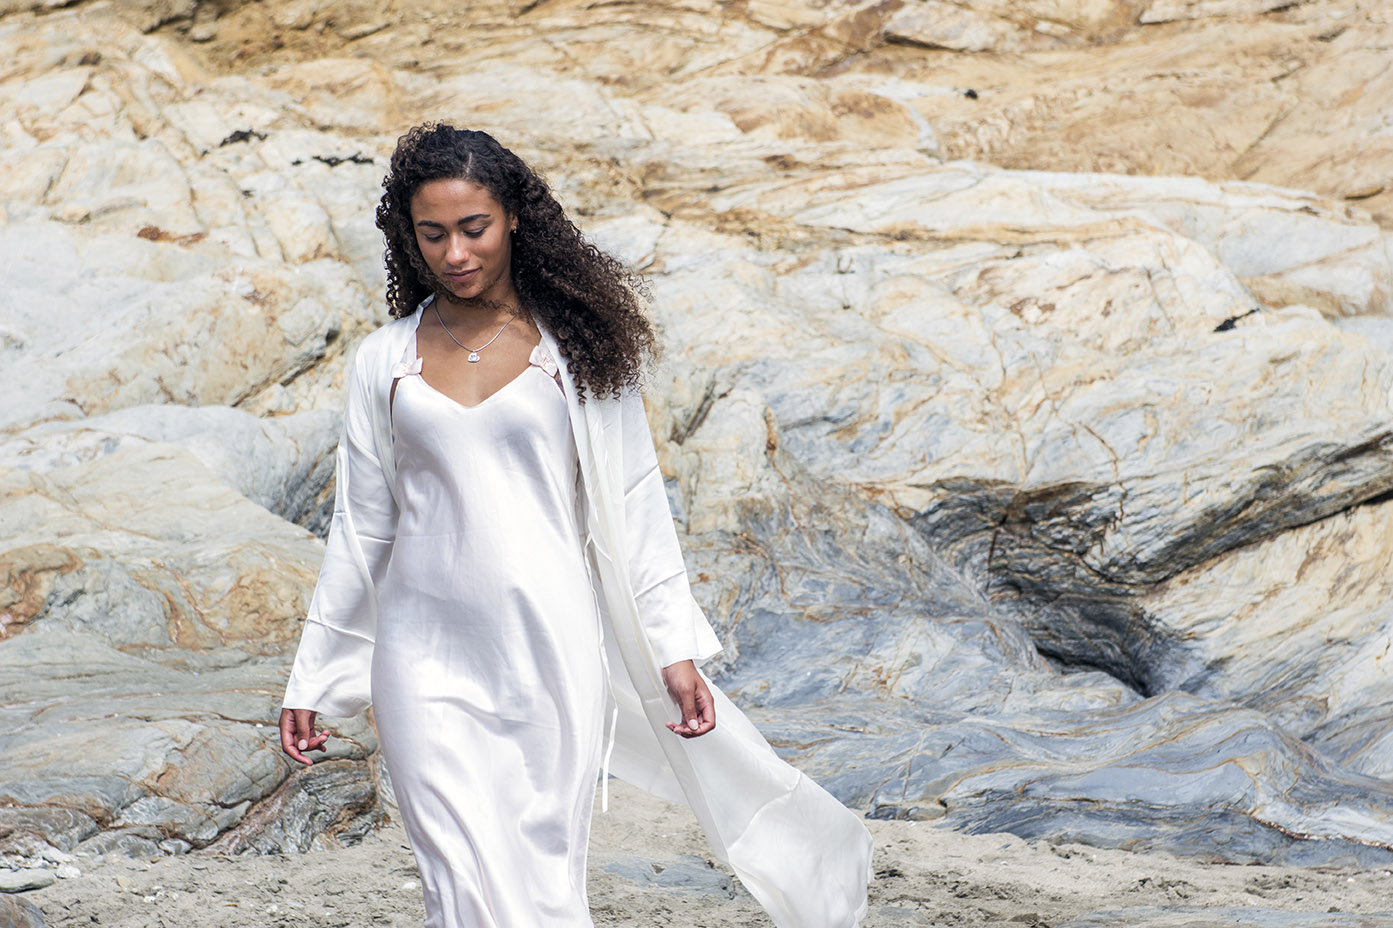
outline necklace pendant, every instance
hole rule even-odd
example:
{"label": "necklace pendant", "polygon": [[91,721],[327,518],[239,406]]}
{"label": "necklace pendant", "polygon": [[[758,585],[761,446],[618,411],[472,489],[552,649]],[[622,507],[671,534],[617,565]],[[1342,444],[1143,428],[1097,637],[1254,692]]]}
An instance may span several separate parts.
{"label": "necklace pendant", "polygon": [[477,351],[470,351],[467,357],[467,361],[472,362],[480,362],[480,356]]}

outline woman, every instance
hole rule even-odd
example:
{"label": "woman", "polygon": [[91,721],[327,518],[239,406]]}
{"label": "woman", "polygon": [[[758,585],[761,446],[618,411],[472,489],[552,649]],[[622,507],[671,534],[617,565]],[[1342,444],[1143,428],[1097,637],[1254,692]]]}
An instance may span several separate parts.
{"label": "woman", "polygon": [[871,840],[858,818],[772,753],[754,728],[694,667],[720,647],[691,595],[636,383],[655,342],[631,278],[616,261],[585,242],[538,175],[487,134],[426,124],[403,135],[394,153],[376,220],[387,241],[388,301],[395,320],[363,340],[352,365],[331,535],[281,714],[282,748],[302,764],[327,741],[315,714],[350,716],[370,705],[422,878],[430,926],[589,926],[584,864],[594,787],[612,761],[615,773],[663,797],[689,802],[714,846],[780,926],[854,926],[864,913]]}

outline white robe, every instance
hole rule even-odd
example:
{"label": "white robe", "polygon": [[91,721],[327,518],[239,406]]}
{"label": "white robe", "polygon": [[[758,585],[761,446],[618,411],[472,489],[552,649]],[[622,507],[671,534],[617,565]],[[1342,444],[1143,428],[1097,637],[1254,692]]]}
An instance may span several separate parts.
{"label": "white robe", "polygon": [[[640,395],[629,391],[618,399],[579,399],[556,341],[543,329],[542,341],[560,367],[580,463],[592,568],[602,615],[610,687],[618,717],[611,770],[626,781],[666,799],[688,802],[718,857],[727,862],[780,928],[854,928],[866,914],[872,841],[860,819],[796,769],[781,761],[746,717],[713,685],[717,728],[698,739],[683,739],[665,729],[679,715],[661,680],[661,668],[684,659],[705,660],[721,649],[715,634],[692,596]],[[323,562],[283,705],[340,717],[355,715],[370,706],[369,676],[378,609],[376,593],[391,552],[396,515],[390,411],[391,374],[422,314],[421,307],[412,316],[395,320],[363,339],[352,364],[344,429],[337,454],[335,508]]]}

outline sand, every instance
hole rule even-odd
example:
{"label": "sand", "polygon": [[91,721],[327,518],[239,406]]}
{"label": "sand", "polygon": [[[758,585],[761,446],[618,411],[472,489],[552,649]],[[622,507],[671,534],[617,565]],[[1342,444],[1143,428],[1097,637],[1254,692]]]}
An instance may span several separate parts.
{"label": "sand", "polygon": [[[870,821],[877,847],[868,926],[988,926],[1145,925],[1169,928],[1250,925],[1314,928],[1318,926],[1393,926],[1393,872],[1352,867],[1308,869],[1217,864],[1157,854],[1028,841],[1009,835],[963,835],[926,822]],[[112,857],[77,861],[82,873],[28,894],[53,928],[234,928],[420,926],[423,918],[420,885],[403,830],[393,823],[352,847],[335,847],[301,855],[227,858],[196,853],[147,861]],[[590,860],[590,902],[597,927],[741,928],[772,924],[727,870],[714,861],[688,809],[655,799],[616,781],[608,814],[596,813]]]}

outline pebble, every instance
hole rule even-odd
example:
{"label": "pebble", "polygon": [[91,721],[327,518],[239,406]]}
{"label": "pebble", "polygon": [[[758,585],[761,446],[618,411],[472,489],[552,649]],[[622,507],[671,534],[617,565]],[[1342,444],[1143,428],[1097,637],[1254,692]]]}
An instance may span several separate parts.
{"label": "pebble", "polygon": [[56,882],[57,877],[52,871],[41,869],[27,869],[25,870],[14,870],[0,871],[0,892],[14,893],[27,891],[46,887]]}

